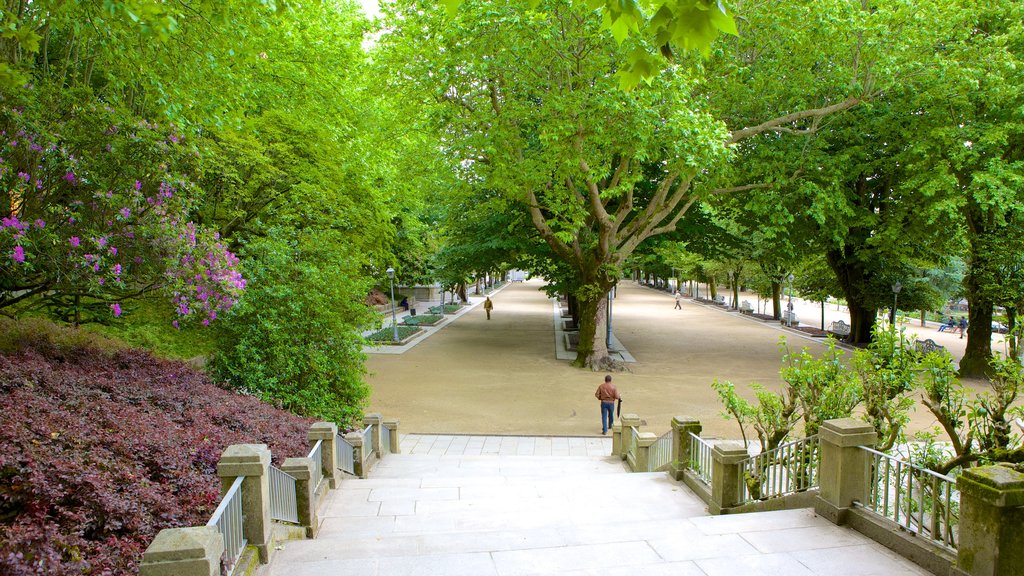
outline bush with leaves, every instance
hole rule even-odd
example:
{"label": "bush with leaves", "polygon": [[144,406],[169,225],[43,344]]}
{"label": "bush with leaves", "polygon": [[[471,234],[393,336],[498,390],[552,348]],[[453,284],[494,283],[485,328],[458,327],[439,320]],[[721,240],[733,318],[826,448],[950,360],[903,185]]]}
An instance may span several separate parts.
{"label": "bush with leaves", "polygon": [[135,574],[143,552],[161,528],[204,525],[219,502],[221,485],[215,467],[225,447],[239,443],[266,443],[277,460],[307,454],[307,431],[310,421],[214,386],[204,374],[181,362],[159,360],[140,350],[117,349],[117,344],[77,330],[63,329],[38,321],[17,323],[0,317],[0,410],[4,415],[0,422],[0,574],[29,575]]}
{"label": "bush with leaves", "polygon": [[210,366],[216,379],[297,413],[349,425],[361,419],[368,388],[363,380],[365,356],[362,351],[361,329],[375,319],[374,313],[362,302],[373,281],[361,277],[358,258],[349,254],[345,238],[330,232],[303,231],[283,228],[270,230],[267,237],[254,239],[243,245],[244,273],[251,282],[244,295],[231,311],[218,336],[219,348]]}

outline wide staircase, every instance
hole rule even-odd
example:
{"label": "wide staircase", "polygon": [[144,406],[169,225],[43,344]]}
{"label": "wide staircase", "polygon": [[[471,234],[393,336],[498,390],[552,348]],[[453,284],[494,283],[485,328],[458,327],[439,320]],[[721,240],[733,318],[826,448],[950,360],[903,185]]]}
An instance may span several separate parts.
{"label": "wide staircase", "polygon": [[315,539],[281,543],[263,572],[274,576],[355,575],[525,576],[539,574],[580,575],[728,575],[841,576],[924,575],[929,573],[853,530],[830,523],[807,509],[718,516],[708,516],[704,502],[666,473],[629,473],[619,456],[611,456],[611,439],[403,435],[400,454],[391,454],[378,462],[366,479],[346,478],[328,495],[320,511],[320,529]]}

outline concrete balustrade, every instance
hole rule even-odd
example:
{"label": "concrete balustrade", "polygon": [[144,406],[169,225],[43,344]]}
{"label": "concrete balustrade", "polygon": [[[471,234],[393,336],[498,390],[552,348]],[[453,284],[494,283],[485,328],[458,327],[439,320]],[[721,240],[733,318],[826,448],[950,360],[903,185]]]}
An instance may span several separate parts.
{"label": "concrete balustrade", "polygon": [[398,429],[399,427],[400,421],[396,419],[392,420],[387,420],[383,422],[383,426],[389,430],[389,437],[390,441],[389,446],[389,453],[394,454],[401,454]]}
{"label": "concrete balustrade", "polygon": [[614,421],[611,428],[612,436],[612,446],[611,455],[622,455],[622,426],[621,421]]}
{"label": "concrete balustrade", "polygon": [[1003,466],[990,466],[966,470],[957,479],[961,508],[957,565],[954,573],[961,576],[1018,576],[1024,573],[1024,474]]}
{"label": "concrete balustrade", "polygon": [[634,471],[640,472],[644,472],[648,471],[650,447],[657,441],[657,435],[647,432],[640,432],[638,435],[635,456],[635,460]]}
{"label": "concrete balustrade", "polygon": [[742,443],[734,441],[715,441],[712,452],[712,469],[711,502],[707,503],[710,514],[720,514],[723,510],[739,505],[741,495],[740,488],[741,476],[739,464],[750,456]]}
{"label": "concrete balustrade", "polygon": [[361,431],[350,432],[344,435],[344,440],[353,448],[354,454],[354,475],[359,478],[365,478],[368,472],[368,468],[365,455],[366,449]]}
{"label": "concrete balustrade", "polygon": [[337,471],[336,450],[337,425],[330,422],[315,422],[310,428],[307,434],[307,438],[311,449],[318,441],[322,442],[321,453],[321,463],[322,473],[329,483],[331,489],[337,489],[339,475]]}
{"label": "concrete balustrade", "polygon": [[296,504],[299,524],[305,528],[307,538],[314,538],[319,528],[319,522],[317,512],[319,500],[317,492],[317,486],[313,477],[315,463],[309,458],[287,458],[281,466],[281,470],[296,479]]}
{"label": "concrete balustrade", "polygon": [[672,459],[669,470],[671,476],[677,481],[682,480],[684,472],[689,467],[691,446],[690,437],[691,433],[699,436],[702,430],[702,426],[698,420],[684,416],[675,416],[672,421]]}
{"label": "concrete balustrade", "polygon": [[[255,549],[259,563],[268,563],[273,549],[273,525],[270,515],[270,494],[269,471],[271,453],[265,444],[240,444],[228,446],[223,452],[216,473],[221,478],[222,496],[242,476],[241,494],[243,521],[242,530],[248,546]],[[225,544],[222,535],[212,526],[165,529],[158,533],[146,551],[139,567],[139,576],[220,576]],[[308,538],[315,537],[319,528],[318,507],[327,490],[337,488],[342,473],[337,469],[336,450],[337,425],[327,422],[317,422],[310,427],[307,435],[310,447],[321,441],[321,466],[323,478],[318,487],[314,476],[315,462],[307,456],[286,459],[280,469],[295,479],[298,519]],[[380,427],[387,426],[391,434],[391,453],[399,453],[399,424],[397,420],[384,422],[380,414],[369,414],[366,422],[375,424],[375,432],[368,446],[364,447],[361,432],[348,433],[345,437],[356,449],[356,476],[365,477],[369,459],[383,456]]]}
{"label": "concrete balustrade", "polygon": [[365,414],[363,421],[363,426],[364,428],[371,425],[373,426],[371,433],[371,448],[372,452],[378,455],[382,453],[382,432],[381,428],[383,424],[383,418],[381,414],[377,413]]}
{"label": "concrete balustrade", "polygon": [[845,523],[847,514],[855,501],[862,501],[866,499],[870,470],[870,456],[861,446],[873,448],[878,440],[873,425],[851,418],[825,421],[819,429],[819,438],[821,457],[819,468],[819,497],[815,504],[815,509],[818,514],[837,524]]}

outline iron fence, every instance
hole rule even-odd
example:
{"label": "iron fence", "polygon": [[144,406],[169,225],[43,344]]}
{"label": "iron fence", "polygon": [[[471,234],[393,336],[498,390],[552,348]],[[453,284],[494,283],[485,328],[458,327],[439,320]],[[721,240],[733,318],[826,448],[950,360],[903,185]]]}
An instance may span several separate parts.
{"label": "iron fence", "polygon": [[712,445],[708,442],[690,431],[689,469],[705,484],[710,486],[712,475]]}
{"label": "iron fence", "polygon": [[367,460],[374,452],[373,435],[374,426],[371,422],[362,432],[363,460]]}
{"label": "iron fence", "polygon": [[665,468],[671,463],[672,449],[672,430],[660,436],[649,448],[648,455],[648,472],[654,472]]}
{"label": "iron fence", "polygon": [[855,503],[895,523],[910,532],[952,550],[957,548],[957,526],[959,518],[959,496],[955,478],[913,465],[896,457],[861,446],[871,457],[869,484],[865,501]]}
{"label": "iron fence", "polygon": [[225,549],[222,565],[227,574],[230,574],[242,553],[247,543],[244,533],[244,516],[242,506],[242,494],[241,487],[245,477],[240,475],[235,480],[224,496],[206,526],[213,526],[220,532],[224,539]]}
{"label": "iron fence", "polygon": [[273,466],[269,466],[269,482],[270,516],[274,520],[294,523],[298,523],[298,515],[296,497],[296,479],[290,475]]}
{"label": "iron fence", "polygon": [[634,465],[636,461],[636,450],[638,445],[639,431],[637,427],[629,426],[627,434],[625,430],[622,439],[624,444],[623,449],[623,453],[626,454],[626,459],[631,469]]}
{"label": "iron fence", "polygon": [[336,464],[339,469],[349,474],[355,474],[355,468],[354,447],[347,442],[341,434],[337,434],[335,443],[336,449]]}
{"label": "iron fence", "polygon": [[818,486],[818,475],[820,460],[820,451],[817,435],[780,445],[776,448],[754,456],[740,464],[740,501],[744,503],[756,500],[764,500],[807,490]]}
{"label": "iron fence", "polygon": [[311,481],[314,488],[318,487],[323,477],[322,454],[322,440],[318,440],[314,445],[307,457],[313,461],[313,467]]}

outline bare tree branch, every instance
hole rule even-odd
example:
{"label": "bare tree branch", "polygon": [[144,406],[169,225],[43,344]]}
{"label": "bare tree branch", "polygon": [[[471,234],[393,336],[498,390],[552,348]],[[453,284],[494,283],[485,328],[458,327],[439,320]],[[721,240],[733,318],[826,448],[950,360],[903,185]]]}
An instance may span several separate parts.
{"label": "bare tree branch", "polygon": [[796,112],[776,118],[755,126],[732,131],[730,138],[726,140],[726,144],[732,144],[749,137],[772,131],[787,131],[795,133],[792,129],[783,126],[807,118],[819,118],[850,109],[863,101],[858,97],[850,97],[841,102],[828,106]]}

